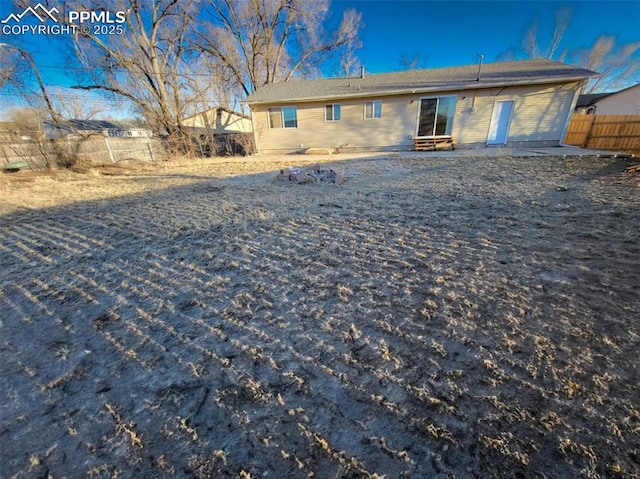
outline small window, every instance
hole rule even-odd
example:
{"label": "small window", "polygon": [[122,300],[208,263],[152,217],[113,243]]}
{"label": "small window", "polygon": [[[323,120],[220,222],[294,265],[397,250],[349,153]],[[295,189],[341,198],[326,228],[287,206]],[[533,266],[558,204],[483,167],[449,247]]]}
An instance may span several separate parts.
{"label": "small window", "polygon": [[325,121],[341,121],[341,111],[340,104],[327,104],[325,107]]}
{"label": "small window", "polygon": [[270,128],[297,128],[297,108],[294,106],[289,106],[285,107],[268,108],[269,124]]}
{"label": "small window", "polygon": [[269,124],[270,128],[283,128],[282,116],[282,112],[281,108],[269,108],[268,112],[269,116]]}
{"label": "small window", "polygon": [[370,101],[365,102],[365,119],[377,119],[381,118],[382,102],[381,100],[376,100]]}

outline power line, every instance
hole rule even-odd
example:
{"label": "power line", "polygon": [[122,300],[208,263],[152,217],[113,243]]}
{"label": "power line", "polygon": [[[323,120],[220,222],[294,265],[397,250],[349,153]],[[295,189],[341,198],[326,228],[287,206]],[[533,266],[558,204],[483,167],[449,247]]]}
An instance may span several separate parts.
{"label": "power line", "polygon": [[[70,95],[64,94],[64,99],[72,99],[92,102],[121,103],[131,103],[130,101],[122,98],[98,98],[85,96],[75,95]],[[22,93],[19,95],[4,92],[0,92],[0,96],[13,98],[30,97],[37,98],[41,98],[43,94],[37,93]],[[57,100],[55,92],[52,96],[54,101]]]}
{"label": "power line", "polygon": [[[41,69],[45,68],[48,69],[57,69],[67,71],[71,70],[75,71],[84,72],[89,72],[94,70],[98,70],[98,68],[75,67],[69,66],[69,67],[57,65],[47,65],[37,64],[38,68]],[[177,76],[188,77],[194,77],[211,78],[211,73],[197,73],[179,72]],[[109,69],[118,72],[127,72],[128,69],[121,67],[113,67]],[[15,64],[10,62],[4,62],[0,61],[0,66],[15,66]]]}

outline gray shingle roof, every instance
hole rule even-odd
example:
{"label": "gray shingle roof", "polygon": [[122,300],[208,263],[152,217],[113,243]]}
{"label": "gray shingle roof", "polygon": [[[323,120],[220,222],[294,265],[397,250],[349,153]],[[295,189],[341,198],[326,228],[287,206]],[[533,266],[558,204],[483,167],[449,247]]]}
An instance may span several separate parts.
{"label": "gray shingle roof", "polygon": [[529,84],[559,82],[565,82],[584,79],[599,75],[595,72],[548,60],[529,60],[524,61],[493,63],[484,64],[478,81],[478,65],[430,69],[414,70],[392,73],[369,75],[362,77],[348,77],[312,80],[297,80],[266,85],[247,97],[245,102],[249,104],[320,100],[343,98],[414,93],[436,91],[446,91]]}
{"label": "gray shingle roof", "polygon": [[[59,127],[72,131],[92,131],[115,130],[124,130],[129,128],[115,122],[100,120],[70,119],[71,120],[59,121]],[[49,121],[44,121],[45,124],[53,126],[53,122]]]}

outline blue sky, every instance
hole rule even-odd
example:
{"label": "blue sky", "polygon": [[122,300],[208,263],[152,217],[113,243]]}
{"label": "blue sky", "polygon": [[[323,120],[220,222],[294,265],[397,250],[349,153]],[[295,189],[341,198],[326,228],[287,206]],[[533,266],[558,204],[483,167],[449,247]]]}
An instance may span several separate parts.
{"label": "blue sky", "polygon": [[[571,9],[571,19],[559,50],[573,50],[590,47],[600,35],[615,35],[617,45],[640,41],[640,0],[613,1],[603,0],[561,1],[514,0],[492,1],[473,1],[453,0],[447,1],[333,0],[327,28],[336,27],[345,9],[354,8],[362,13],[364,26],[360,33],[363,47],[357,54],[368,73],[382,73],[401,69],[399,57],[419,55],[423,67],[430,68],[478,63],[478,54],[482,54],[486,63],[501,60],[508,51],[517,52],[525,33],[534,21],[538,22],[540,40],[543,48],[549,40],[556,11],[563,8]],[[65,47],[44,37],[16,39],[0,33],[0,43],[13,43],[17,40],[22,42],[21,46],[31,51],[45,82],[52,86],[69,86],[77,82],[66,74],[69,67],[60,51]],[[0,20],[16,10],[10,0],[0,0]],[[0,91],[0,110],[11,100]]]}
{"label": "blue sky", "polygon": [[640,0],[616,1],[597,0],[587,1],[464,1],[460,0],[442,1],[334,0],[332,4],[333,20],[337,19],[345,8],[355,8],[362,13],[365,26],[360,35],[364,46],[358,56],[370,73],[381,73],[399,69],[399,57],[404,54],[410,57],[417,53],[426,60],[424,66],[428,68],[472,64],[478,61],[477,54],[483,54],[485,62],[494,62],[509,50],[517,50],[525,33],[533,22],[537,20],[539,33],[543,46],[549,39],[554,23],[555,11],[564,8],[571,8],[571,20],[559,49],[573,49],[589,47],[601,34],[616,35],[618,45],[640,40]]}

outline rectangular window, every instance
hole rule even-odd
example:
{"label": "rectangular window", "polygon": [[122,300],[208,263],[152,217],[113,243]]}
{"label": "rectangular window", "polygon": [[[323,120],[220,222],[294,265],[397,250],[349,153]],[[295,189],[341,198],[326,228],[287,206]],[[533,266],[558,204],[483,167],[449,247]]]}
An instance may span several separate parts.
{"label": "rectangular window", "polygon": [[285,107],[276,107],[268,109],[269,123],[270,128],[297,128],[297,108],[294,106],[289,106]]}
{"label": "rectangular window", "polygon": [[365,119],[377,119],[381,118],[382,102],[381,100],[376,100],[370,101],[365,102]]}
{"label": "rectangular window", "polygon": [[326,104],[325,107],[325,121],[341,121],[341,109],[340,104]]}
{"label": "rectangular window", "polygon": [[282,112],[281,108],[268,108],[269,120],[269,124],[270,128],[283,128],[282,116]]}
{"label": "rectangular window", "polygon": [[450,136],[452,127],[455,110],[456,97],[452,96],[447,97],[427,98],[421,98],[417,137],[442,136]]}

